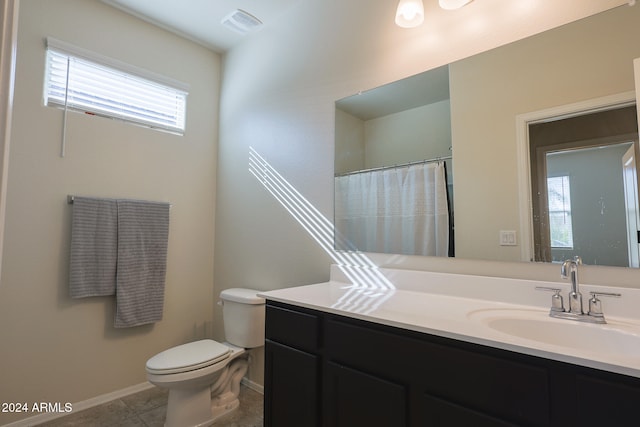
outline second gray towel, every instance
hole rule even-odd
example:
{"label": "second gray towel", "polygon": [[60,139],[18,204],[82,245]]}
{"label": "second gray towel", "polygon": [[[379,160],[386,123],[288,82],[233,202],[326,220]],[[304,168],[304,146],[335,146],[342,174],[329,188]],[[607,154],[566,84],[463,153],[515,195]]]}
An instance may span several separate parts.
{"label": "second gray towel", "polygon": [[164,203],[128,200],[117,200],[118,216],[118,240],[116,290],[116,306],[115,327],[132,327],[162,320],[169,224],[169,203]]}

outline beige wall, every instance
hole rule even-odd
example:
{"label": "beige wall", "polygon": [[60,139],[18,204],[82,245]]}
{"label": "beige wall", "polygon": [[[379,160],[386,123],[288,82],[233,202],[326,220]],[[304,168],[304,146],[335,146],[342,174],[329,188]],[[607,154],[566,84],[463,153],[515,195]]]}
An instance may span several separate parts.
{"label": "beige wall", "polygon": [[366,143],[365,156],[365,168],[402,164],[418,160],[436,158],[450,155],[451,140],[450,113],[450,102],[445,100],[371,120],[365,121],[365,139]]}
{"label": "beige wall", "polygon": [[[217,54],[127,15],[96,0],[24,0],[20,2],[17,72],[10,155],[4,252],[0,290],[0,402],[77,402],[145,382],[145,361],[158,351],[211,333],[213,312],[213,255],[218,106],[221,59]],[[71,208],[67,203],[67,194],[169,201],[172,205],[163,321],[152,325],[126,329],[113,329],[114,299],[110,297],[70,300],[67,290]],[[111,120],[75,113],[68,114],[66,157],[60,158],[62,110],[43,106],[42,94],[45,53],[44,38],[49,36],[190,84],[185,137],[181,137]],[[19,417],[0,412],[0,425]]]}
{"label": "beige wall", "polygon": [[[273,26],[264,28],[260,33],[225,56],[221,109],[216,232],[215,291],[239,285],[265,290],[319,282],[328,279],[330,259],[309,235],[247,171],[249,147],[255,149],[290,183],[325,216],[331,220],[333,213],[334,132],[334,100],[427,70],[626,2],[622,0],[567,2],[544,0],[532,2],[502,2],[496,13],[474,17],[471,5],[455,13],[436,11],[419,29],[403,30],[392,24],[397,2],[320,0],[298,2]],[[370,256],[379,265],[550,280],[560,280],[556,266],[506,262],[497,262],[380,255]],[[620,269],[584,268],[583,279],[603,283],[638,283],[638,273]],[[506,170],[513,179],[509,192],[516,191],[515,150]],[[260,382],[260,358],[255,359],[253,377]],[[508,204],[510,218],[516,207]],[[461,168],[456,164],[454,177]]]}
{"label": "beige wall", "polygon": [[335,109],[335,143],[337,154],[335,160],[335,173],[339,174],[357,170],[361,170],[365,168],[365,121],[339,109]]}
{"label": "beige wall", "polygon": [[456,216],[456,253],[459,257],[512,261],[520,260],[520,246],[502,247],[498,245],[499,230],[519,230],[517,158],[515,139],[515,116],[522,114],[634,90],[633,58],[640,57],[640,45],[636,42],[640,37],[640,7],[622,7],[601,14],[597,21],[585,20],[450,65],[453,140],[456,172],[454,177]]}
{"label": "beige wall", "polygon": [[450,155],[451,139],[450,112],[450,101],[446,100],[367,120],[360,119],[336,108],[335,131],[335,174],[371,168],[409,163],[413,161],[446,156]]}

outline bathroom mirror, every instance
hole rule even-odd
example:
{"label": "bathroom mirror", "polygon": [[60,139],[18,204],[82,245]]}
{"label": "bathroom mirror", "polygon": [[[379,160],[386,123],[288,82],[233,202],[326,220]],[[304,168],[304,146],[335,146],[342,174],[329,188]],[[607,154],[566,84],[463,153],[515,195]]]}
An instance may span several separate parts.
{"label": "bathroom mirror", "polygon": [[[456,62],[398,82],[401,88],[413,81],[424,79],[435,82],[437,73],[447,71],[448,79],[442,79],[442,87],[436,89],[432,83],[422,81],[421,85],[430,89],[429,95],[421,94],[421,104],[404,95],[393,99],[386,96],[397,85],[391,84],[336,101],[336,131],[335,174],[339,175],[357,170],[450,156],[448,173],[455,225],[455,256],[461,258],[508,261],[527,260],[553,262],[553,258],[525,258],[520,239],[522,233],[520,200],[531,195],[522,195],[518,184],[519,170],[531,166],[520,161],[516,123],[518,115],[634,90],[633,59],[640,57],[640,44],[632,41],[640,39],[640,7],[622,6]],[[404,157],[405,150],[394,150],[394,144],[387,144],[386,153],[365,158],[362,148],[353,142],[355,138],[365,139],[365,131],[343,125],[357,114],[349,111],[350,104],[371,99],[366,107],[373,111],[379,106],[396,106],[399,99],[407,99],[408,108],[412,110],[447,104],[450,121],[442,113],[440,120],[450,130],[448,142],[444,131],[438,131],[437,143],[422,146],[416,157]],[[606,252],[614,245],[628,246],[627,240],[594,244]],[[604,261],[607,257],[596,255],[591,263],[601,265],[622,265],[618,262]],[[599,223],[592,223],[586,229],[604,227]],[[357,120],[382,120],[378,111],[375,119],[357,118]],[[632,143],[637,151],[637,129]],[[388,114],[395,115],[401,110],[397,109]],[[506,231],[507,241],[500,240]],[[411,93],[420,93],[416,90],[405,91]],[[528,134],[523,138],[528,145]],[[346,249],[338,244],[335,249]],[[399,133],[391,130],[393,137]]]}

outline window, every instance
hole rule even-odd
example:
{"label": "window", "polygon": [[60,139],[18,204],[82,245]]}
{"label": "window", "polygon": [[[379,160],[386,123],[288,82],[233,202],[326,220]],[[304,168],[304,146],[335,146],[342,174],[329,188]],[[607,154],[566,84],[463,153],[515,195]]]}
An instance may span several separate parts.
{"label": "window", "polygon": [[97,115],[119,119],[129,122],[177,133],[183,135],[185,128],[185,117],[187,90],[186,85],[84,50],[50,38],[47,41],[47,69],[45,75],[44,103],[48,106],[56,106]]}
{"label": "window", "polygon": [[551,244],[551,248],[573,248],[573,236],[571,212],[570,183],[569,176],[547,177],[548,207],[549,221]]}

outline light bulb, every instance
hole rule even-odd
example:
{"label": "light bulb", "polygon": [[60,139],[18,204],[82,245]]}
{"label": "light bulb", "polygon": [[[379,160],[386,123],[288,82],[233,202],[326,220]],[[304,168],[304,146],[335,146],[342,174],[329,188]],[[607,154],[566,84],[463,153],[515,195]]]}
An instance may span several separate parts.
{"label": "light bulb", "polygon": [[415,18],[415,17],[418,13],[418,9],[415,4],[411,4],[407,5],[402,12],[403,17],[407,20],[411,20]]}
{"label": "light bulb", "polygon": [[424,9],[422,0],[400,0],[397,10],[395,21],[398,26],[405,28],[409,28],[416,27],[422,24],[424,20]]}

